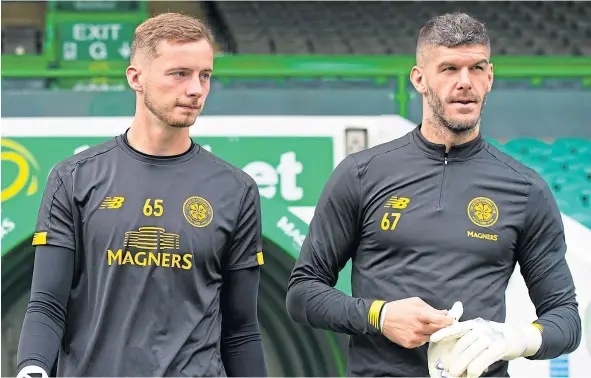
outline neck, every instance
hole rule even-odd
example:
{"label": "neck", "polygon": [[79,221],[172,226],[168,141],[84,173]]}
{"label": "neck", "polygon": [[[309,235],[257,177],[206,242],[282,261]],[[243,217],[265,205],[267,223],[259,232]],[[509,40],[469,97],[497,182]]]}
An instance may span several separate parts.
{"label": "neck", "polygon": [[460,145],[468,142],[476,138],[479,132],[479,125],[470,130],[458,134],[451,131],[441,124],[430,119],[423,119],[421,130],[422,135],[430,142],[436,144],[442,144],[446,146],[446,151],[449,152],[450,148],[455,145]]}
{"label": "neck", "polygon": [[127,138],[129,145],[138,151],[148,155],[157,156],[166,156],[179,155],[185,153],[190,147],[192,143],[189,134],[189,128],[176,128],[157,123],[146,122],[144,119],[136,117],[133,122],[127,134]]}

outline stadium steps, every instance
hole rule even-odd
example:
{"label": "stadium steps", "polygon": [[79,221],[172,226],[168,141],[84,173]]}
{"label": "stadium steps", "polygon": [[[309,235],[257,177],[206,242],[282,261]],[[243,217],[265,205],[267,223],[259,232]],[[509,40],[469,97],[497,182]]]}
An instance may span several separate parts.
{"label": "stadium steps", "polygon": [[[553,2],[478,2],[474,3],[450,1],[430,2],[427,8],[420,2],[399,1],[395,2],[358,1],[342,2],[288,2],[266,1],[230,2],[210,2],[226,25],[228,32],[236,42],[236,53],[254,53],[267,52],[280,54],[285,53],[318,54],[348,53],[355,54],[415,54],[417,32],[422,25],[433,16],[447,12],[463,11],[480,18],[488,27],[495,54],[508,55],[591,55],[591,2]],[[307,43],[290,43],[294,34],[306,39]],[[269,35],[268,39],[244,38],[248,34]]]}
{"label": "stadium steps", "polygon": [[5,1],[1,3],[2,45],[1,53],[4,55],[36,55],[41,54],[43,47],[43,39],[45,24],[45,17],[47,10],[47,6],[45,2],[9,2]]}
{"label": "stadium steps", "polygon": [[2,46],[1,53],[4,55],[38,55],[42,53],[43,47],[43,33],[41,29],[33,26],[2,26]]}
{"label": "stadium steps", "polygon": [[205,11],[202,9],[201,2],[197,1],[188,2],[166,1],[150,1],[148,4],[148,9],[150,14],[154,16],[160,14],[170,12],[175,12],[181,13],[195,17],[199,19],[204,20],[206,17]]}
{"label": "stadium steps", "polygon": [[560,210],[591,229],[591,140],[582,138],[560,138],[548,143],[540,139],[526,138],[516,138],[503,142],[493,139],[487,139],[491,144],[538,172],[548,184],[554,195]]}

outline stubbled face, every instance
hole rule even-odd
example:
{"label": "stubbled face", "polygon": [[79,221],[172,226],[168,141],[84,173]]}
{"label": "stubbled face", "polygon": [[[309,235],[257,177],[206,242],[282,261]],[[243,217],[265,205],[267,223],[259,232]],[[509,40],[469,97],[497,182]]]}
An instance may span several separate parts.
{"label": "stubbled face", "polygon": [[145,106],[151,113],[163,123],[172,127],[183,128],[192,126],[202,110],[210,89],[210,81],[213,68],[214,52],[212,47],[207,40],[203,39],[199,41],[184,43],[170,43],[166,41],[161,42],[157,49],[157,56],[151,59],[142,80],[143,98]]}
{"label": "stubbled face", "polygon": [[485,45],[465,45],[453,48],[441,47],[426,47],[419,67],[412,68],[411,79],[416,88],[423,96],[423,103],[426,114],[434,123],[442,125],[454,133],[459,134],[473,129],[480,124],[481,115],[486,103],[486,98],[492,87],[493,77],[493,68],[489,61],[489,52]]}

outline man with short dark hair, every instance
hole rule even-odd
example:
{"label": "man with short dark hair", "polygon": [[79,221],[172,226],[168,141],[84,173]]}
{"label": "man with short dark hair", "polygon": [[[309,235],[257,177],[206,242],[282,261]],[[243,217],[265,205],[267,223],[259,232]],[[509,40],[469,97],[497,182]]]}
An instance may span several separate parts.
{"label": "man with short dark hair", "polygon": [[57,376],[266,376],[266,370],[257,313],[260,267],[263,263],[260,202],[257,184],[246,173],[213,155],[191,140],[189,130],[202,110],[209,91],[214,59],[212,33],[196,18],[168,12],[149,19],[135,29],[131,62],[126,72],[129,86],[136,92],[135,116],[128,131],[102,144],[88,149],[56,165],[50,173],[40,209],[33,242],[36,252],[31,296],[25,317],[18,350],[18,377],[47,376],[57,359]]}
{"label": "man with short dark hair", "polygon": [[[465,13],[445,14],[430,20],[420,32],[417,47],[416,65],[410,75],[413,85],[423,98],[422,123],[405,137],[347,156],[333,172],[319,200],[299,257],[290,277],[286,302],[289,313],[296,322],[351,335],[348,375],[357,376],[437,377],[458,376],[507,376],[508,361],[516,358],[547,359],[574,351],[581,341],[581,325],[573,281],[565,259],[566,246],[561,216],[549,188],[537,173],[504,154],[484,140],[480,133],[481,115],[493,83],[493,67],[490,61],[490,42],[485,26]],[[518,261],[538,316],[534,324],[505,324],[505,290]],[[340,270],[352,259],[352,298],[334,288]],[[455,321],[462,312],[446,311],[456,302],[463,305],[463,321]]]}

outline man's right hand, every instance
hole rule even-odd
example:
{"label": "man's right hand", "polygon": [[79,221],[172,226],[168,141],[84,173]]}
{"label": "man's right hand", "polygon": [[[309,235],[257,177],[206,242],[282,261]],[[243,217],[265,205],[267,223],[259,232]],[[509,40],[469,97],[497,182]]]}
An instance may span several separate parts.
{"label": "man's right hand", "polygon": [[441,329],[453,324],[454,318],[448,315],[446,310],[438,310],[432,307],[419,298],[415,297],[385,303],[383,311],[386,311],[383,325],[382,332],[388,339],[397,344],[409,349],[415,348],[423,345],[429,341],[430,335]]}

